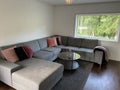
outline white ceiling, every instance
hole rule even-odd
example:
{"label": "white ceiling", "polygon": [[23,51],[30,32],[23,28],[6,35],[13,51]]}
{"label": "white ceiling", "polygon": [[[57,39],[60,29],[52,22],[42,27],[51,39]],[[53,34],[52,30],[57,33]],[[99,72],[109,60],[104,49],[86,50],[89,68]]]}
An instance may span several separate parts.
{"label": "white ceiling", "polygon": [[[120,1],[120,0],[73,0],[73,3],[71,4],[79,4],[92,3],[96,3],[109,2],[113,2]],[[65,0],[39,0],[49,4],[54,5],[65,5],[66,4]]]}

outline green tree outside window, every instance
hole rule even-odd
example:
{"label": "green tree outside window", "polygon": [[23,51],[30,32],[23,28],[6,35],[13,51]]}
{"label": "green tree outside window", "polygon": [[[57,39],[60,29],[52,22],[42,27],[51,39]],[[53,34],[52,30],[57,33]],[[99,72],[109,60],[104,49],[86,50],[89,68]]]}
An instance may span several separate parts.
{"label": "green tree outside window", "polygon": [[86,16],[77,15],[77,33],[76,31],[77,36],[81,36],[92,37],[99,38],[103,39],[116,40],[117,37],[118,39],[118,30],[120,22],[120,15],[90,15],[92,16],[88,15],[90,16],[84,15]]}

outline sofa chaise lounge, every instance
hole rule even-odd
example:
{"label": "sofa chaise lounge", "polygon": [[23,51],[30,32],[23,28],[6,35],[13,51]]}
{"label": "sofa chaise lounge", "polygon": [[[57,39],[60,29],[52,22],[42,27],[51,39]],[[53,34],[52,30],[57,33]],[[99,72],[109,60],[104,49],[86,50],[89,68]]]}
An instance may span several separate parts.
{"label": "sofa chaise lounge", "polygon": [[[76,38],[65,36],[61,36],[62,45],[60,45],[53,47],[48,47],[47,39],[48,37],[31,41],[21,43],[12,45],[6,46],[1,47],[0,49],[5,49],[12,46],[16,46],[18,47],[23,45],[27,45],[32,49],[34,53],[33,58],[29,59],[28,59],[14,63],[7,62],[7,61],[2,58],[2,54],[0,54],[0,80],[10,86],[18,90],[49,90],[62,78],[64,67],[63,69],[63,65],[53,62],[57,57],[59,53],[60,53],[62,49],[69,50],[73,50],[71,51],[77,52],[81,55],[81,59],[92,62],[100,64],[102,63],[102,58],[103,52],[99,51],[93,52],[94,47],[98,45],[98,40],[84,39],[80,38]],[[57,35],[53,35],[55,36],[50,36],[53,37],[57,37]]]}

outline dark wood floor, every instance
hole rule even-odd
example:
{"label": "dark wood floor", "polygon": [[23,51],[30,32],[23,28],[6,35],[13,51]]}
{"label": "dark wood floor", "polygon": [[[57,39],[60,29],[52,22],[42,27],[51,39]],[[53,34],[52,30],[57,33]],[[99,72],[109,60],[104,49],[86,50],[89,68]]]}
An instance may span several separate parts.
{"label": "dark wood floor", "polygon": [[[84,88],[84,90],[120,90],[120,62],[112,61],[111,61],[106,65],[107,64],[102,65],[101,70],[98,65],[94,64],[93,68],[91,72]],[[1,82],[0,83],[0,90],[16,90],[6,85]]]}
{"label": "dark wood floor", "polygon": [[107,65],[103,64],[100,70],[98,66],[98,65],[95,64],[93,68],[91,73],[90,74],[88,79],[84,88],[84,90],[120,90],[120,62],[114,61],[110,61]]}

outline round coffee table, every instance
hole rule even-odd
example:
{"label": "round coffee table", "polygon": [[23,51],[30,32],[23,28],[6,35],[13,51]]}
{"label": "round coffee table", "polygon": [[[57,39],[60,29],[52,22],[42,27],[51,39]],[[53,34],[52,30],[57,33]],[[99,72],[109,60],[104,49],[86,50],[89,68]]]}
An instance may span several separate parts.
{"label": "round coffee table", "polygon": [[77,61],[76,60],[80,59],[80,54],[79,54],[75,52],[67,51],[69,52],[61,52],[58,56],[60,59],[60,64],[61,62],[64,66],[64,69],[69,70],[73,70],[79,68],[79,65]]}

